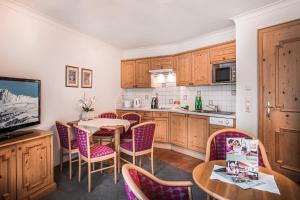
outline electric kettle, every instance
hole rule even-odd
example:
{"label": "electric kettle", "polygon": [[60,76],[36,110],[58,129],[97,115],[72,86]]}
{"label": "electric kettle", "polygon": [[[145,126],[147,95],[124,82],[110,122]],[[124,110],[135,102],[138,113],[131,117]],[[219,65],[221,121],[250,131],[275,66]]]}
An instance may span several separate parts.
{"label": "electric kettle", "polygon": [[134,98],[133,104],[134,108],[138,108],[141,107],[142,100],[140,99],[142,98]]}

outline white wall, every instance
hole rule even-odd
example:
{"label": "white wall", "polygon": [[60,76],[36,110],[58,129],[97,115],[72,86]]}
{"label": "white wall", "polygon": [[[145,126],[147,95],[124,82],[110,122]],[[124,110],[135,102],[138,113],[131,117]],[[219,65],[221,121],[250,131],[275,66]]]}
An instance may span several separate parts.
{"label": "white wall", "polygon": [[[300,18],[300,0],[289,0],[287,1],[283,1],[274,5],[260,9],[248,14],[234,18],[236,26],[237,59],[237,96],[236,103],[237,127],[248,131],[256,135],[258,130],[258,51],[257,53],[258,45],[258,38],[257,34],[259,29],[267,27]],[[251,103],[251,112],[245,112],[245,101],[246,97]]]}
{"label": "white wall", "polygon": [[200,36],[196,38],[192,38],[188,40],[182,42],[165,45],[149,47],[133,49],[125,50],[123,53],[123,59],[125,59],[147,57],[173,54],[195,49],[215,44],[224,42],[235,39],[235,31],[234,27],[231,27],[224,29],[203,35]]}
{"label": "white wall", "polygon": [[[114,109],[117,98],[120,93],[120,61],[122,54],[121,50],[53,22],[33,12],[10,3],[0,0],[0,76],[19,77],[25,78],[40,79],[42,84],[41,106],[41,124],[37,127],[43,129],[53,129],[55,120],[69,121],[78,119],[80,114],[80,109],[78,104],[78,100],[85,91],[87,95],[96,96],[96,103],[95,108],[98,113]],[[65,65],[71,65],[93,69],[93,89],[71,88],[65,87]],[[55,136],[54,140],[55,154],[54,153],[55,164],[57,164],[59,159],[58,155],[57,140]]]}

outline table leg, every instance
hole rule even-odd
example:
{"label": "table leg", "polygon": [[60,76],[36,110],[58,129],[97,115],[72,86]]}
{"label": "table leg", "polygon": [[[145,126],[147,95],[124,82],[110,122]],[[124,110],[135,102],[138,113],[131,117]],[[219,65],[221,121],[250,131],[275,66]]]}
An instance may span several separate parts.
{"label": "table leg", "polygon": [[115,150],[117,157],[116,162],[118,163],[116,163],[118,167],[118,173],[120,173],[120,164],[119,159],[120,153],[119,149],[120,143],[120,128],[117,128],[115,131]]}

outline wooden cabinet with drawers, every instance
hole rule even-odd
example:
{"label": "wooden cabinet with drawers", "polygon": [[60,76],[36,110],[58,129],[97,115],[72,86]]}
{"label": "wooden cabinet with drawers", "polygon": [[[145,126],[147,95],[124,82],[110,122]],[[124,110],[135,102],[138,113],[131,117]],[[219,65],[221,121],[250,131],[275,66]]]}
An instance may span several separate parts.
{"label": "wooden cabinet with drawers", "polygon": [[175,113],[171,113],[170,116],[170,133],[171,143],[178,146],[182,147],[187,148],[187,118],[185,114]]}
{"label": "wooden cabinet with drawers", "polygon": [[152,70],[159,69],[172,69],[173,67],[173,57],[171,56],[160,56],[162,57],[157,57],[151,58],[151,68]]}
{"label": "wooden cabinet with drawers", "polygon": [[210,48],[210,60],[212,64],[215,64],[228,62],[236,60],[236,45],[235,41],[233,41],[219,45],[215,45],[217,46]]}
{"label": "wooden cabinet with drawers", "polygon": [[0,143],[0,191],[0,196],[3,199],[38,199],[50,192],[56,190],[56,185],[54,181],[53,166],[53,155],[52,132],[34,130],[34,133],[26,135],[3,142]]}

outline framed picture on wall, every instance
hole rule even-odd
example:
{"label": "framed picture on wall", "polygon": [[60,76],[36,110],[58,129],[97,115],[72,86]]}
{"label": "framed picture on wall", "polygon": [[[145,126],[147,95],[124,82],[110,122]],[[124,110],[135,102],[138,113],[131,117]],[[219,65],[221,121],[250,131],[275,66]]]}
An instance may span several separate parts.
{"label": "framed picture on wall", "polygon": [[93,71],[89,69],[82,68],[81,73],[81,87],[84,88],[92,88],[92,79]]}
{"label": "framed picture on wall", "polygon": [[68,87],[79,87],[79,69],[78,67],[70,66],[66,65],[66,69],[65,74],[66,75],[65,82],[65,86]]}

